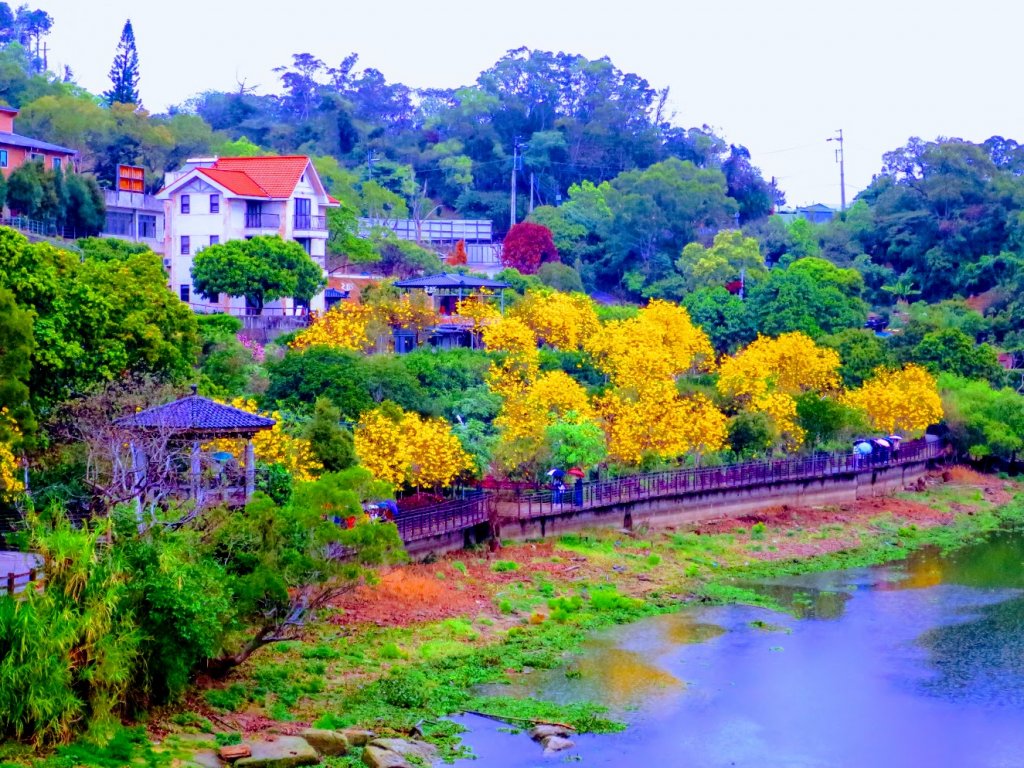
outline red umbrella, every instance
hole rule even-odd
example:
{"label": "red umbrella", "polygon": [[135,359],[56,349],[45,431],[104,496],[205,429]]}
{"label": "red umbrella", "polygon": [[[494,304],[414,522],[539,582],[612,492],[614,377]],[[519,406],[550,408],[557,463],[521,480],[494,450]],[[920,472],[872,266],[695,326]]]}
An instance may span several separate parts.
{"label": "red umbrella", "polygon": [[568,475],[579,478],[585,478],[585,473],[582,469],[578,468],[571,468],[567,473]]}

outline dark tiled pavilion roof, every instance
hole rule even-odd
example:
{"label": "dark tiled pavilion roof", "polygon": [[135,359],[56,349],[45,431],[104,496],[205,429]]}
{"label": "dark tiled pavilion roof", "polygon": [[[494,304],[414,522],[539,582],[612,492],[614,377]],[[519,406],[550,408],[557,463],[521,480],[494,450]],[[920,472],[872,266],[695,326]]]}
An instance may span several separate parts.
{"label": "dark tiled pavilion roof", "polygon": [[197,436],[213,437],[229,435],[250,435],[258,431],[272,428],[277,422],[273,419],[259,416],[237,408],[219,403],[194,394],[163,405],[150,408],[130,416],[119,419],[116,423],[121,426],[145,430],[154,429],[185,433]]}
{"label": "dark tiled pavilion roof", "polygon": [[425,288],[478,289],[482,288],[491,289],[500,289],[509,288],[508,284],[502,282],[460,274],[440,273],[440,274],[398,281],[393,284],[398,288]]}

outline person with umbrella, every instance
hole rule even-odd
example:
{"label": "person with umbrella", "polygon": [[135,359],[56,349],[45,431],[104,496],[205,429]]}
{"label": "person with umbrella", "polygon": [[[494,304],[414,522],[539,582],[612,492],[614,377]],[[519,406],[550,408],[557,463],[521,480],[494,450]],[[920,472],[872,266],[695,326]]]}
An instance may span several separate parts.
{"label": "person with umbrella", "polygon": [[585,472],[580,468],[576,467],[569,470],[567,474],[575,479],[574,486],[574,491],[573,504],[576,506],[583,506],[583,480],[585,476]]}
{"label": "person with umbrella", "polygon": [[559,468],[553,468],[546,473],[551,478],[552,490],[552,502],[555,504],[562,504],[562,495],[565,489],[563,479],[565,475],[565,471]]}

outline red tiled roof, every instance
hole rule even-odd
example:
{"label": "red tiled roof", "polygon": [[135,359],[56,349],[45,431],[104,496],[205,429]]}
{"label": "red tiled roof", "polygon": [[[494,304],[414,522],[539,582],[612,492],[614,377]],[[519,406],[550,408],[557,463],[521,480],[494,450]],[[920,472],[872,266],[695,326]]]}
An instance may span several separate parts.
{"label": "red tiled roof", "polygon": [[237,172],[249,177],[252,182],[262,190],[262,195],[274,198],[287,198],[291,196],[301,176],[310,162],[308,156],[268,156],[266,157],[247,157],[219,158],[209,170]]}
{"label": "red tiled roof", "polygon": [[246,172],[224,170],[214,167],[209,168],[199,168],[198,171],[223,187],[236,194],[248,197],[263,197],[268,198],[272,196],[250,176]]}

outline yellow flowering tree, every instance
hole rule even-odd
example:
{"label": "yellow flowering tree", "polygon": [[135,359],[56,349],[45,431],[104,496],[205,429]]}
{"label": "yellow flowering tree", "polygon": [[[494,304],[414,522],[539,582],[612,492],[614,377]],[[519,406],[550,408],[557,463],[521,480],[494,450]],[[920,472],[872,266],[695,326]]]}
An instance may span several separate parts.
{"label": "yellow flowering tree", "polygon": [[674,459],[693,451],[717,451],[726,443],[726,417],[703,395],[680,397],[672,381],[653,382],[640,393],[623,390],[611,390],[597,399],[596,405],[606,432],[609,454],[613,459],[630,464],[638,464],[650,457],[666,460]]}
{"label": "yellow flowering tree", "polygon": [[479,343],[484,327],[498,321],[501,316],[499,310],[487,300],[486,294],[476,294],[459,300],[456,306],[456,315],[472,320],[472,332],[474,347]]}
{"label": "yellow flowering tree", "polygon": [[410,445],[404,438],[402,427],[402,414],[393,414],[379,408],[362,413],[354,432],[354,447],[359,462],[379,480],[399,486],[404,482],[409,461],[408,450]]}
{"label": "yellow flowering tree", "polygon": [[501,438],[500,462],[507,469],[528,465],[541,456],[545,445],[547,429],[557,422],[576,425],[594,421],[595,414],[585,389],[564,371],[550,371],[539,375],[521,390],[507,397],[494,423],[499,430]]}
{"label": "yellow flowering tree", "polygon": [[704,331],[693,324],[685,308],[660,300],[652,300],[636,317],[607,323],[584,340],[585,350],[590,353],[598,367],[609,376],[614,386],[632,389],[642,389],[649,384],[675,378],[681,374],[693,370],[709,371],[714,368],[714,354],[710,341]]}
{"label": "yellow flowering tree", "polygon": [[584,294],[577,293],[569,294],[546,289],[536,289],[528,291],[509,313],[511,317],[518,319],[534,332],[538,344],[543,344],[565,351],[574,351],[581,348],[585,339],[596,333],[600,325],[591,299]]}
{"label": "yellow flowering tree", "polygon": [[488,350],[498,353],[503,353],[500,361],[492,362],[488,375],[488,383],[492,390],[507,398],[524,390],[536,377],[539,367],[539,354],[533,332],[525,323],[515,317],[505,317],[485,327],[483,333],[483,341]]}
{"label": "yellow flowering tree", "polygon": [[[276,422],[274,428],[257,432],[253,439],[253,447],[257,461],[268,464],[279,464],[286,468],[294,481],[311,481],[322,472],[324,466],[315,458],[309,440],[290,435],[285,429],[283,421],[279,412],[260,412],[254,400],[243,398],[235,398],[228,404],[241,410],[273,418]],[[231,453],[240,461],[244,461],[244,450],[240,441],[224,438],[212,442],[206,449]]]}
{"label": "yellow flowering tree", "polygon": [[359,352],[365,352],[371,349],[374,343],[371,339],[368,329],[374,313],[371,307],[362,304],[347,302],[340,302],[325,313],[315,316],[310,326],[296,335],[290,343],[291,348],[298,349],[321,345]]}
{"label": "yellow flowering tree", "polygon": [[17,424],[10,415],[8,409],[5,407],[0,410],[0,501],[9,501],[21,494],[24,490],[24,485],[18,473],[18,462],[13,447],[20,442],[22,434]]}
{"label": "yellow flowering tree", "polygon": [[397,485],[407,484],[418,487],[445,487],[451,485],[458,475],[473,468],[472,458],[463,448],[448,422],[440,418],[428,419],[392,406],[365,412],[356,427],[354,436],[355,450],[361,464],[374,474],[375,478]]}
{"label": "yellow flowering tree", "polygon": [[774,337],[761,336],[734,356],[726,358],[721,362],[717,387],[719,392],[736,403],[738,407],[764,413],[771,417],[783,440],[785,449],[794,450],[804,442],[805,432],[797,422],[796,395],[811,391],[826,393],[837,392],[840,384],[838,371],[841,363],[838,353],[831,349],[820,347],[808,336],[798,331]]}
{"label": "yellow flowering tree", "polygon": [[844,402],[864,412],[873,428],[880,431],[908,435],[921,433],[929,426],[940,421],[944,414],[941,400],[935,378],[925,369],[915,364],[909,364],[900,369],[877,368],[874,375],[859,388],[845,394]]}

